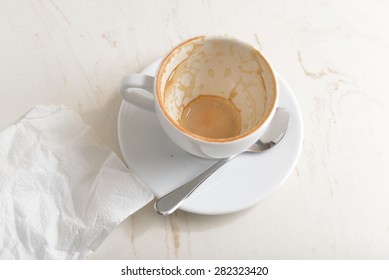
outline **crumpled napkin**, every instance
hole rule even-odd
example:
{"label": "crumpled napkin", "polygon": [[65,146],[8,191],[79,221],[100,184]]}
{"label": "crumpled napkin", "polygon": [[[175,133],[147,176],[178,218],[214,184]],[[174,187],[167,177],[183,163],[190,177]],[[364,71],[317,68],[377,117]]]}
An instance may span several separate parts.
{"label": "crumpled napkin", "polygon": [[97,248],[115,227],[126,218],[152,200],[153,195],[135,175],[130,172],[114,152],[102,143],[92,129],[83,123],[79,116],[64,106],[37,106],[22,119],[0,133],[0,259],[83,259]]}

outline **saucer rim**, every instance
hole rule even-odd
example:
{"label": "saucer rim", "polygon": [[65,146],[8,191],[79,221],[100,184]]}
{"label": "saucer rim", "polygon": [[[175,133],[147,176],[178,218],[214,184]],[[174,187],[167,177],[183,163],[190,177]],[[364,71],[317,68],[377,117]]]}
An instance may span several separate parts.
{"label": "saucer rim", "polygon": [[[295,168],[299,159],[301,155],[303,145],[304,135],[304,128],[302,114],[299,104],[297,100],[296,96],[293,91],[290,87],[277,71],[275,71],[277,82],[283,84],[289,93],[294,106],[296,111],[298,127],[299,129],[297,139],[299,140],[296,146],[295,151],[297,151],[296,155],[291,162],[289,170],[282,177],[282,178],[278,184],[274,184],[272,188],[265,192],[256,199],[252,200],[251,199],[251,203],[247,203],[238,207],[234,207],[229,210],[218,210],[210,212],[211,211],[201,211],[201,209],[193,209],[193,207],[188,206],[184,204],[178,209],[188,212],[196,214],[209,215],[219,215],[233,213],[241,211],[252,207],[256,205],[263,200],[267,198],[282,186],[290,176]],[[118,115],[118,121],[117,125],[118,133],[118,138],[119,146],[123,156],[124,161],[128,167],[129,165],[123,152],[122,134],[120,129],[121,125],[121,116],[126,105],[124,100],[122,100],[119,110]],[[144,73],[158,67],[162,59],[158,59],[151,63],[139,72]],[[153,193],[154,197],[158,197],[153,191],[153,189],[148,186],[146,187]]]}

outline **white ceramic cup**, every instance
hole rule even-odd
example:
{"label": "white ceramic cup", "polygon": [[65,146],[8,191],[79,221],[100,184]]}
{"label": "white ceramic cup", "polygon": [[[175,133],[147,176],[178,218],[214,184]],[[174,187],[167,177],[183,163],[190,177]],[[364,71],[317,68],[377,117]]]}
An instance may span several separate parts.
{"label": "white ceramic cup", "polygon": [[[201,36],[185,41],[171,51],[161,62],[154,77],[138,74],[130,74],[122,79],[120,89],[121,96],[126,101],[143,109],[155,112],[162,127],[172,141],[184,150],[193,155],[206,158],[225,158],[242,152],[256,142],[267,128],[275,112],[279,96],[277,83],[274,71],[266,58],[260,52],[250,45],[241,41],[227,37],[209,37]],[[240,133],[231,137],[221,138],[212,138],[196,134],[181,126],[181,120],[184,109],[192,101],[203,95],[223,98],[232,103],[239,113]]]}

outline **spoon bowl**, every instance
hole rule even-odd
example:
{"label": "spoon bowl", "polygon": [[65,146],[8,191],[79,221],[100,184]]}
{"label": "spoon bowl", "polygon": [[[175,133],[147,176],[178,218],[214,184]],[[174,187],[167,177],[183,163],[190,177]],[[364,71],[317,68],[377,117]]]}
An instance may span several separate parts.
{"label": "spoon bowl", "polygon": [[[174,212],[207,178],[222,166],[239,154],[227,158],[221,159],[205,171],[187,183],[183,185],[162,197],[157,200],[154,207],[157,212],[162,215],[168,215]],[[288,110],[284,108],[277,108],[277,109],[270,125],[266,132],[262,135],[258,141],[241,153],[260,153],[273,147],[281,141],[285,135],[289,124],[290,115]]]}

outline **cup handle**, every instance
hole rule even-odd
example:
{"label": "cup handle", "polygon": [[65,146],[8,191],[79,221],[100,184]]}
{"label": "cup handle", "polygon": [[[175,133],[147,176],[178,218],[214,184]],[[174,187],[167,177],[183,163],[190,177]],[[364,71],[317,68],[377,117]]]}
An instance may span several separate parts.
{"label": "cup handle", "polygon": [[141,74],[134,73],[126,76],[122,79],[120,87],[120,93],[122,97],[125,101],[138,107],[146,110],[151,112],[155,112],[154,101],[153,87],[154,83],[154,77]]}

